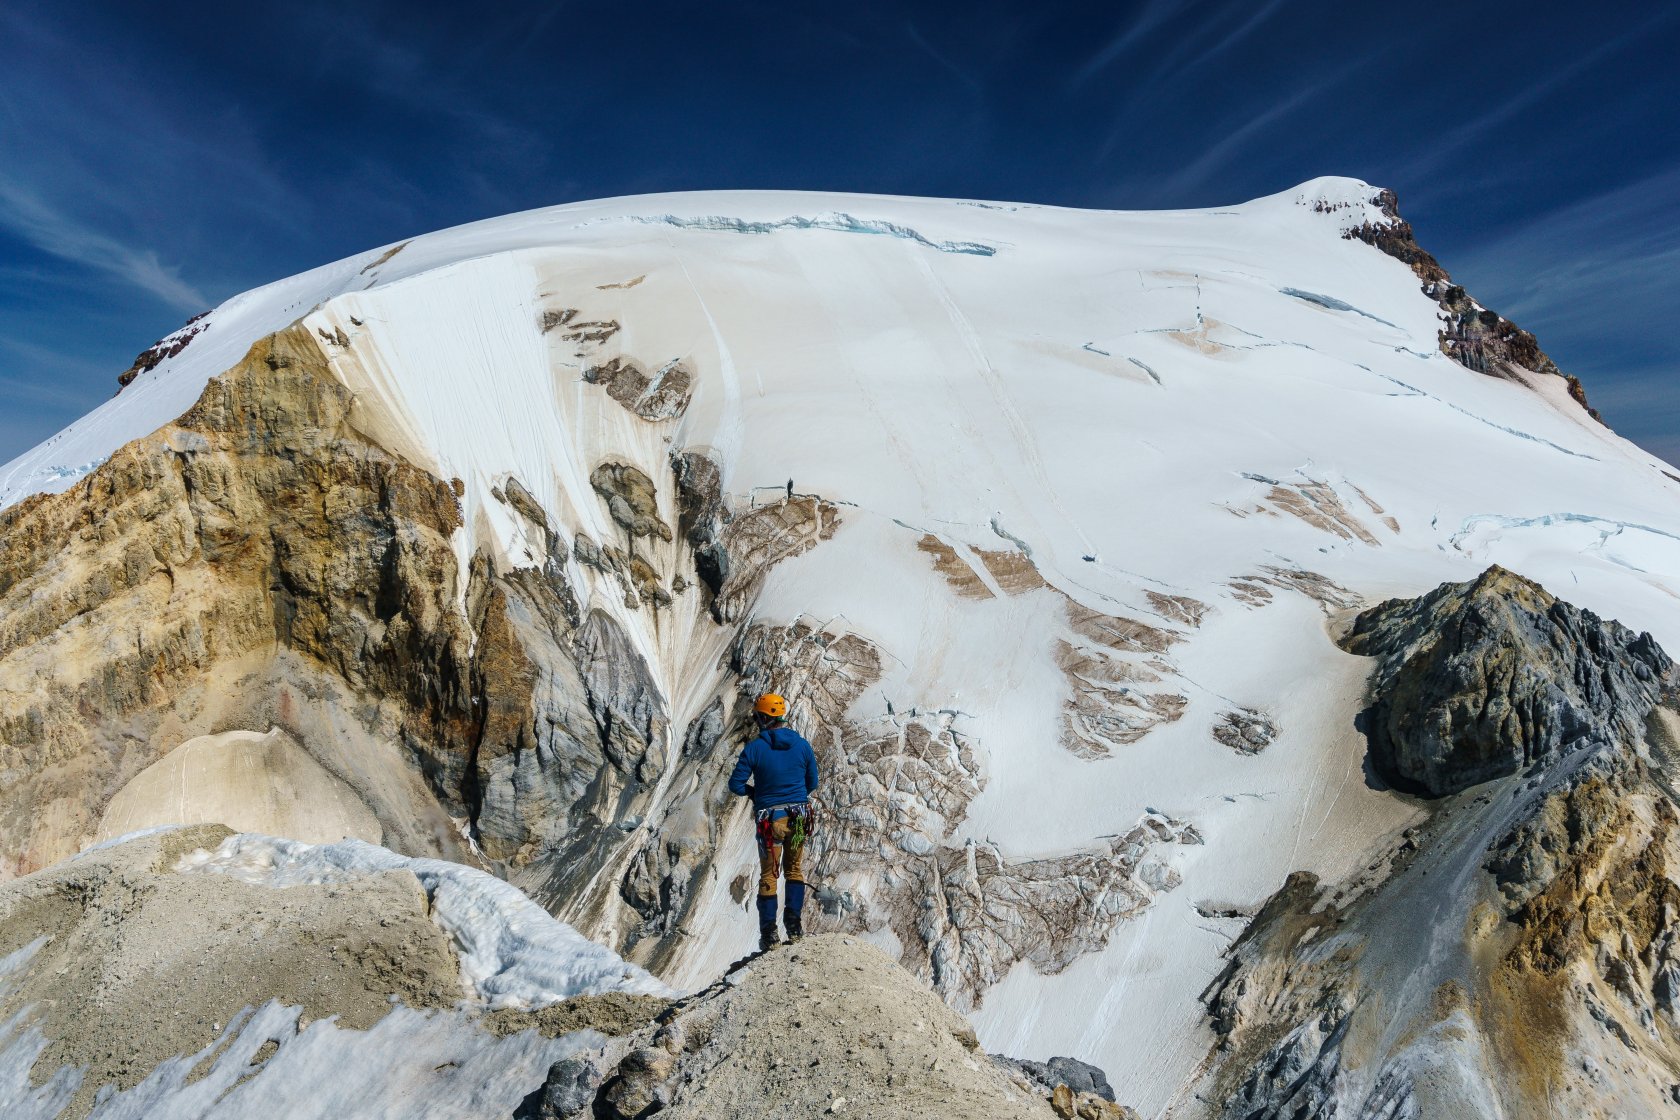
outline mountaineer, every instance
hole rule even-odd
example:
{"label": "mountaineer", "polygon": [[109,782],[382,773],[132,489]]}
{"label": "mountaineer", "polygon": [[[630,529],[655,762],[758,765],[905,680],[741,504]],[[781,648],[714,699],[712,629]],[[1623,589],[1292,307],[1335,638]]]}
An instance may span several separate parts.
{"label": "mountaineer", "polygon": [[805,885],[802,865],[803,847],[810,833],[809,795],[818,787],[818,773],[813,748],[802,736],[786,725],[787,701],[777,694],[764,694],[755,703],[754,719],[759,733],[745,744],[729,782],[730,793],[753,798],[761,869],[757,901],[762,951],[777,944],[778,875],[787,879],[787,896],[783,922],[789,941],[801,938]]}

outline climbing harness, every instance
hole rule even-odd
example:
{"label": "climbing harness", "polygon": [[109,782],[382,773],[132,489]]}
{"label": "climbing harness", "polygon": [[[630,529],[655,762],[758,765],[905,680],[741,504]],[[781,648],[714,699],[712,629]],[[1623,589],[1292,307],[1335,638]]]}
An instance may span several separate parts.
{"label": "climbing harness", "polygon": [[772,826],[777,814],[782,814],[789,818],[789,833],[783,842],[793,846],[802,845],[814,831],[810,808],[808,802],[798,802],[768,807],[756,812],[756,827],[760,844],[768,849],[778,843],[773,835]]}

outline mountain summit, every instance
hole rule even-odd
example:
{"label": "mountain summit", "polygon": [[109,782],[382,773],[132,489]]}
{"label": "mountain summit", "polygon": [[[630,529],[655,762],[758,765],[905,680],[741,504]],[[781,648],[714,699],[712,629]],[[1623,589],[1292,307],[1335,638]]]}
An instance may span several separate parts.
{"label": "mountain summit", "polygon": [[[1147,214],[983,202],[764,192],[646,196],[558,206],[413,238],[237,296],[143,353],[114,400],[0,470],[0,868],[27,877],[121,831],[186,823],[325,840],[324,830],[489,871],[674,989],[704,988],[754,942],[752,817],[724,788],[758,692],[779,691],[820,759],[812,928],[874,942],[973,1021],[985,1049],[1035,1060],[1065,1054],[1104,1068],[1119,1100],[1151,1116],[1527,1115],[1558,1094],[1645,1107],[1677,1067],[1660,857],[1594,848],[1568,814],[1616,810],[1596,840],[1668,851],[1673,685],[1660,645],[1680,646],[1680,476],[1603,426],[1530,335],[1472,299],[1418,243],[1389,191],[1332,177],[1235,207]],[[1495,700],[1516,706],[1457,765],[1454,714]],[[1543,936],[1607,892],[1621,915],[1588,937]],[[1544,1014],[1546,1044],[1523,1048],[1500,1030]],[[1469,615],[1523,624],[1455,645]],[[1603,733],[1532,724],[1566,710]],[[1393,691],[1399,681],[1429,701],[1418,720]],[[1616,687],[1568,684],[1586,666]],[[309,790],[308,813],[273,789]]]}

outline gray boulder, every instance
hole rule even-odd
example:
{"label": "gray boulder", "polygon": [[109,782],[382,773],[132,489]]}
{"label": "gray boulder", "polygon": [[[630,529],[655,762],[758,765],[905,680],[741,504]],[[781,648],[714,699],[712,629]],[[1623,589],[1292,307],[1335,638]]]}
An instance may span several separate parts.
{"label": "gray boulder", "polygon": [[588,1113],[603,1079],[603,1072],[598,1064],[587,1055],[574,1055],[555,1062],[550,1068],[547,1079],[541,1091],[540,1102],[536,1114],[537,1120],[562,1120]]}
{"label": "gray boulder", "polygon": [[1445,796],[1590,746],[1628,746],[1640,741],[1651,709],[1677,689],[1675,665],[1652,638],[1555,598],[1538,584],[1494,565],[1472,582],[1444,585],[1414,600],[1391,600],[1360,614],[1341,645],[1350,652],[1378,659],[1370,680],[1371,703],[1363,716],[1375,772],[1397,788],[1433,797]]}
{"label": "gray boulder", "polygon": [[993,1060],[1002,1067],[1018,1071],[1037,1084],[1046,1096],[1050,1095],[1058,1085],[1066,1085],[1074,1095],[1089,1093],[1111,1102],[1116,1101],[1115,1093],[1103,1070],[1096,1066],[1071,1057],[1057,1056],[1041,1062],[992,1054]]}

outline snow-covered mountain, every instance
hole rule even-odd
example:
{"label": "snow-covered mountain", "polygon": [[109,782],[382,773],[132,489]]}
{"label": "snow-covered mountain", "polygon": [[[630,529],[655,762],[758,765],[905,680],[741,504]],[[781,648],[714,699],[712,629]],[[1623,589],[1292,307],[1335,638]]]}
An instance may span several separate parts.
{"label": "snow-covered mountain", "polygon": [[[388,246],[233,298],[142,355],[120,395],[0,472],[0,731],[8,791],[0,804],[0,855],[10,876],[32,873],[120,830],[210,816],[236,829],[299,836],[312,827],[485,867],[678,989],[704,986],[753,942],[751,824],[722,786],[754,691],[785,691],[825,767],[814,859],[825,927],[874,940],[973,1018],[987,1050],[1093,1060],[1144,1114],[1218,1114],[1232,1048],[1259,1062],[1296,1021],[1233,1037],[1218,985],[1310,881],[1380,892],[1370,872],[1451,814],[1370,770],[1362,724],[1374,662],[1337,645],[1362,609],[1476,579],[1493,564],[1680,649],[1680,474],[1612,433],[1523,331],[1475,303],[1415,242],[1386,191],[1330,177],[1226,210],[1133,213],[868,196],[732,192],[615,199],[516,214]],[[1323,1082],[1325,1098],[1371,1110],[1383,1062],[1411,1042],[1365,1038]],[[1370,982],[1422,1033],[1461,1013]],[[226,796],[236,753],[266,743],[259,792]],[[1466,1047],[1452,1069],[1498,1076],[1514,1058]],[[1644,1101],[1646,1066],[1597,1075]],[[258,794],[282,780],[331,812]],[[1448,895],[1483,890],[1474,857]],[[1520,1115],[1527,1082],[1485,1114]],[[1437,1086],[1411,1101],[1472,1107]]]}

